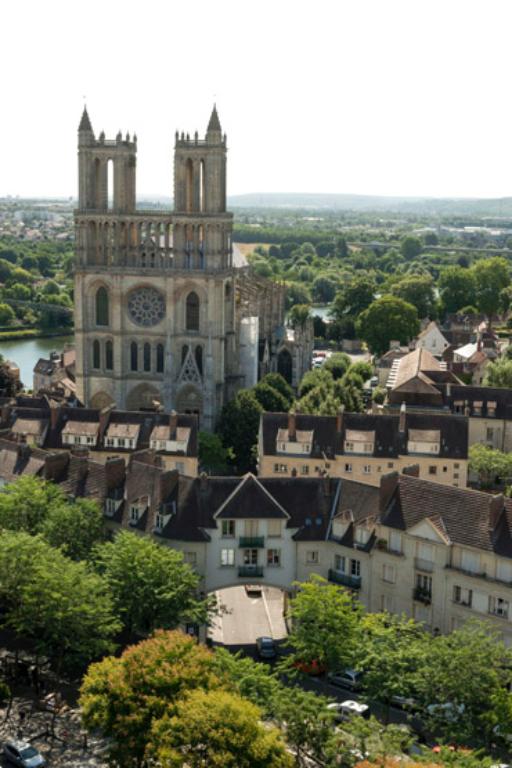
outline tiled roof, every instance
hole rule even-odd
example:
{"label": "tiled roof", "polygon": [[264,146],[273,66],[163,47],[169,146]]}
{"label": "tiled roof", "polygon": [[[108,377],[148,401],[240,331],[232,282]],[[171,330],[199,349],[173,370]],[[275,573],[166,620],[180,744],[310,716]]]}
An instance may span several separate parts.
{"label": "tiled roof", "polygon": [[[468,422],[465,417],[443,413],[435,413],[424,414],[406,411],[404,432],[399,432],[399,414],[365,414],[343,413],[341,431],[337,431],[337,417],[295,414],[296,428],[306,428],[313,431],[312,450],[310,457],[315,458],[329,458],[334,459],[336,455],[349,455],[344,449],[345,441],[356,441],[348,436],[355,433],[364,436],[364,441],[373,442],[365,436],[369,433],[374,433],[374,449],[372,455],[376,457],[393,458],[408,454],[408,431],[426,432],[435,431],[440,433],[440,457],[466,459],[468,449]],[[288,422],[288,415],[283,413],[262,413],[260,425],[264,456],[283,456],[277,449],[277,434]]]}
{"label": "tiled roof", "polygon": [[253,474],[247,474],[224,503],[213,515],[217,518],[285,518],[289,517],[284,509],[266,489],[264,485]]}
{"label": "tiled roof", "polygon": [[512,500],[469,489],[461,489],[427,481],[403,474],[398,476],[396,488],[381,517],[381,522],[385,525],[403,530],[411,529],[423,520],[429,519],[451,543],[495,552],[503,556],[512,557],[512,539],[510,535],[510,524],[512,520]]}

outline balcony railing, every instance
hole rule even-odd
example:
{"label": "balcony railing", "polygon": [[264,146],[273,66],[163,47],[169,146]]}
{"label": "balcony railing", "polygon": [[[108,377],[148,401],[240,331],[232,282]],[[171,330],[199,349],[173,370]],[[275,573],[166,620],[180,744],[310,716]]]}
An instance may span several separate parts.
{"label": "balcony railing", "polygon": [[264,548],[264,536],[241,536],[239,539],[239,546],[242,548]]}
{"label": "balcony railing", "polygon": [[361,589],[361,576],[356,576],[348,575],[340,571],[333,569],[329,569],[328,576],[328,580],[334,583],[341,585],[346,586],[353,589]]}
{"label": "balcony railing", "polygon": [[238,571],[238,576],[245,578],[259,578],[263,577],[263,566],[253,565],[245,565],[243,566],[239,566]]}
{"label": "balcony railing", "polygon": [[420,558],[416,557],[414,562],[415,564],[415,569],[426,572],[433,572],[434,568],[434,562]]}
{"label": "balcony railing", "polygon": [[418,602],[421,602],[426,605],[430,605],[432,601],[432,595],[430,591],[422,587],[415,587],[413,590],[413,599]]}

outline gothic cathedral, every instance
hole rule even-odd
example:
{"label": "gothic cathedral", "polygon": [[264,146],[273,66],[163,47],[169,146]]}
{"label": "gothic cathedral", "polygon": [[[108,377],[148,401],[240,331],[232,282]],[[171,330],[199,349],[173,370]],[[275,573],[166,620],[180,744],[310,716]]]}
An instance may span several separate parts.
{"label": "gothic cathedral", "polygon": [[107,140],[103,132],[96,138],[85,108],[78,130],[79,197],[75,220],[75,328],[78,396],[84,404],[96,408],[111,405],[134,410],[161,408],[199,414],[203,429],[212,429],[224,403],[240,388],[253,386],[262,374],[277,369],[295,386],[310,365],[313,340],[311,322],[295,330],[284,325],[284,286],[253,276],[232,245],[232,214],[226,211],[226,138],[214,106],[204,140],[176,132],[174,156],[174,211],[142,210],[136,206],[136,136],[118,134],[115,140]]}

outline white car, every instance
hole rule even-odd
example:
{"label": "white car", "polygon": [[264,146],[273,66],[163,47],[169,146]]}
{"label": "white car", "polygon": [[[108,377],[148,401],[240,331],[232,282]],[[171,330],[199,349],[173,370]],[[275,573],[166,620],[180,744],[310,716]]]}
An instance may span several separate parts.
{"label": "white car", "polygon": [[44,768],[46,762],[38,750],[27,742],[19,740],[11,739],[3,743],[3,754],[9,762],[21,768]]}
{"label": "white car", "polygon": [[370,711],[368,705],[351,700],[347,700],[341,703],[335,702],[327,705],[327,709],[335,715],[336,719],[341,720],[346,720],[356,715],[363,717],[369,717]]}

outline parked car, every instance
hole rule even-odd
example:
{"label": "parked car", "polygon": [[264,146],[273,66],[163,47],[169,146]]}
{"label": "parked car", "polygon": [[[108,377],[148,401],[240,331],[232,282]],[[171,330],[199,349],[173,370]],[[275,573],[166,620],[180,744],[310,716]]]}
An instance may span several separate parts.
{"label": "parked car", "polygon": [[277,653],[275,644],[273,638],[264,636],[266,637],[258,637],[256,641],[257,652],[258,656],[263,659],[272,659],[276,657]]}
{"label": "parked car", "polygon": [[341,703],[335,702],[327,705],[327,709],[332,712],[337,720],[344,721],[356,715],[366,718],[370,716],[370,711],[368,705],[351,700],[347,700]]}
{"label": "parked car", "polygon": [[25,741],[11,739],[4,742],[3,747],[3,753],[8,761],[22,768],[41,768],[46,765],[46,761],[37,749]]}
{"label": "parked car", "polygon": [[262,585],[253,583],[253,584],[249,583],[245,585],[245,591],[248,596],[257,597],[261,596],[262,592]]}
{"label": "parked car", "polygon": [[304,674],[315,676],[320,676],[326,672],[326,667],[319,661],[315,659],[309,661],[304,661],[298,660],[293,663],[293,665],[296,669]]}
{"label": "parked car", "polygon": [[361,690],[362,684],[363,673],[359,671],[351,669],[347,669],[345,670],[329,673],[328,674],[328,679],[331,684],[347,688],[354,691]]}
{"label": "parked car", "polygon": [[413,697],[409,697],[400,695],[393,695],[390,700],[391,705],[395,707],[409,711],[418,711],[418,703]]}
{"label": "parked car", "polygon": [[446,702],[444,703],[437,703],[428,705],[426,708],[428,715],[435,717],[441,717],[449,722],[453,722],[463,715],[465,710],[465,705],[461,704],[457,705],[450,702]]}

